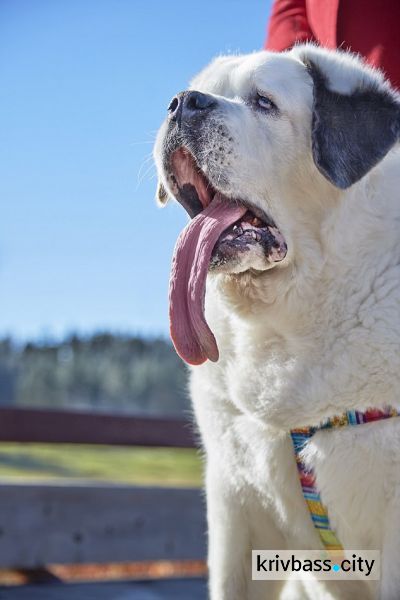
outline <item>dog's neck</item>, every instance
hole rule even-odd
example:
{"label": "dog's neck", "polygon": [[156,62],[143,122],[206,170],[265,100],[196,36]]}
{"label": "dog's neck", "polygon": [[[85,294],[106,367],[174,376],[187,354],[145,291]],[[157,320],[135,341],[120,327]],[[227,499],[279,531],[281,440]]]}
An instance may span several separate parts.
{"label": "dog's neck", "polygon": [[[240,334],[244,346],[254,348],[254,356],[236,357],[250,368],[261,364],[266,368],[254,390],[255,399],[246,400],[261,419],[285,431],[298,425],[315,426],[336,414],[351,410],[364,411],[371,407],[379,408],[397,404],[399,362],[387,346],[388,337],[396,336],[390,323],[381,323],[380,316],[397,307],[400,300],[399,284],[400,276],[400,206],[390,198],[377,198],[375,190],[383,187],[374,184],[381,175],[377,173],[370,177],[342,195],[340,204],[332,214],[327,214],[317,238],[310,229],[302,238],[301,261],[293,256],[292,264],[276,268],[257,276],[247,273],[240,275],[218,277],[214,288],[226,310],[227,319],[232,329],[232,353],[239,344],[235,333]],[[264,389],[272,368],[274,380],[280,381],[279,387]],[[388,348],[388,356],[382,356],[382,348]],[[359,381],[354,373],[363,373]]]}

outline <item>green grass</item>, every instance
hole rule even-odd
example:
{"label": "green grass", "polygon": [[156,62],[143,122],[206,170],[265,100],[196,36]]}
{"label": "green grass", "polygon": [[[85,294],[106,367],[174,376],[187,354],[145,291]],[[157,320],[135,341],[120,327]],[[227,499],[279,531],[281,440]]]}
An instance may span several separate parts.
{"label": "green grass", "polygon": [[146,448],[138,447],[133,448],[104,446],[32,444],[0,443],[0,478],[13,478],[35,480],[69,478],[120,483],[169,486],[200,486],[202,481],[202,462],[198,451],[189,449]]}

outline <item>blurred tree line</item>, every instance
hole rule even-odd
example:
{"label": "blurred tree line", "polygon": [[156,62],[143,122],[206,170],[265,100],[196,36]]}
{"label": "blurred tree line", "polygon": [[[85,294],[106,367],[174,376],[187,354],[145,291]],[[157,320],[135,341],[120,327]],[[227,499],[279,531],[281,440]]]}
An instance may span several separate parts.
{"label": "blurred tree line", "polygon": [[186,391],[186,369],[168,342],[162,339],[152,339],[103,333],[86,337],[73,335],[58,343],[30,343],[18,345],[9,338],[0,340],[0,405],[63,407],[155,414],[176,414],[189,409],[188,395]]}

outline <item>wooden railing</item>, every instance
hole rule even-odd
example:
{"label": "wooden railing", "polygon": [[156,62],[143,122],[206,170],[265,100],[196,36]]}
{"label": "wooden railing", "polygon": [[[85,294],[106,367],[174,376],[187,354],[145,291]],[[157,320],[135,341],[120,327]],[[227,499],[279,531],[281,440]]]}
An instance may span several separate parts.
{"label": "wooden railing", "polygon": [[[39,568],[52,563],[78,563],[176,559],[203,559],[206,551],[204,498],[200,490],[81,483],[51,484],[0,484],[0,567]],[[185,420],[151,418],[46,410],[1,408],[0,413],[0,441],[128,445],[181,447],[195,447],[196,439],[191,424]]]}
{"label": "wooden railing", "polygon": [[172,418],[141,417],[137,416],[62,410],[14,408],[0,408],[0,442],[27,442],[97,444],[133,446],[172,447],[195,447],[198,441],[194,433],[193,424],[187,420]]}

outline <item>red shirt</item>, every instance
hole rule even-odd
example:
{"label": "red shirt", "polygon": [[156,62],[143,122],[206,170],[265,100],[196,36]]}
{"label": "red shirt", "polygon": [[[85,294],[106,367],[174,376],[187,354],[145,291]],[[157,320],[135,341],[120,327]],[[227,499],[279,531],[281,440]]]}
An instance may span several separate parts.
{"label": "red shirt", "polygon": [[275,0],[268,28],[268,34],[265,49],[279,51],[290,48],[295,42],[314,41],[325,47],[333,49],[340,47],[362,54],[370,64],[383,70],[394,86],[400,88],[400,0]]}

